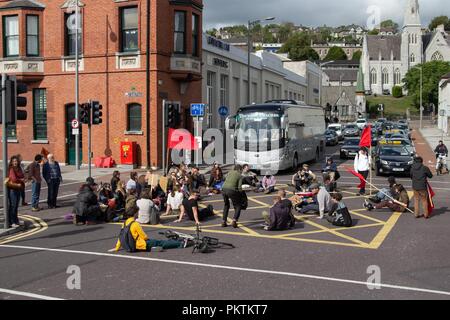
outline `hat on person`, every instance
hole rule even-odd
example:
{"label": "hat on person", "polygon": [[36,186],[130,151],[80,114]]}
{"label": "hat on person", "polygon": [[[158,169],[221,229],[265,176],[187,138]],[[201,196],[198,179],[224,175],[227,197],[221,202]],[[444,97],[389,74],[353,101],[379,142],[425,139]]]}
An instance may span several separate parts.
{"label": "hat on person", "polygon": [[90,186],[97,186],[97,182],[96,184],[95,181],[92,177],[88,177],[86,180],[86,184]]}
{"label": "hat on person", "polygon": [[310,190],[319,189],[320,189],[320,185],[317,183],[313,183],[312,185],[311,183]]}

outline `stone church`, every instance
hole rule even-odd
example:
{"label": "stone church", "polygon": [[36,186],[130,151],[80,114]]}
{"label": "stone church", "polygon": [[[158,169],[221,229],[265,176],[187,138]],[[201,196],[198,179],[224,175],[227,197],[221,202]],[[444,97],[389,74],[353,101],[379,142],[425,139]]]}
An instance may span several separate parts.
{"label": "stone church", "polygon": [[402,85],[402,80],[408,71],[415,66],[425,62],[436,60],[450,61],[450,34],[445,31],[443,26],[440,26],[434,30],[426,32],[421,23],[419,0],[407,0],[404,16],[404,24],[400,34],[394,35],[365,35],[363,43],[363,53],[361,59],[361,67],[364,80],[364,89],[365,93],[382,95],[383,94],[392,94],[392,88],[398,85]]}

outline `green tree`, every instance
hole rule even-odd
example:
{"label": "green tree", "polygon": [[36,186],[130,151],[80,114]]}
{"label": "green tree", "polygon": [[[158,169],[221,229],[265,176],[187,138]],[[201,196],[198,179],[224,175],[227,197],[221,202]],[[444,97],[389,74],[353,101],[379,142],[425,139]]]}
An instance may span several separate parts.
{"label": "green tree", "polygon": [[443,61],[431,61],[413,68],[409,70],[404,79],[405,86],[408,91],[408,95],[413,96],[416,107],[420,108],[420,67],[422,67],[423,73],[423,101],[424,105],[432,103],[438,106],[439,96],[439,84],[441,77],[450,72],[450,63]]}
{"label": "green tree", "polygon": [[352,58],[352,60],[356,61],[360,61],[362,54],[363,53],[359,50],[358,50],[354,52]]}
{"label": "green tree", "polygon": [[347,56],[343,49],[335,46],[331,48],[330,49],[327,55],[324,60],[326,61],[330,61],[335,60],[333,61],[340,60],[347,60]]}
{"label": "green tree", "polygon": [[217,31],[219,31],[215,28],[209,30],[207,30],[206,33],[211,36],[216,37]]}
{"label": "green tree", "polygon": [[314,61],[321,59],[320,58],[318,54],[315,50],[310,47],[304,47],[302,48],[298,47],[294,47],[289,51],[288,55],[289,59],[293,60],[294,61],[303,61],[307,60]]}
{"label": "green tree", "polygon": [[395,33],[397,33],[399,28],[399,25],[392,20],[386,20],[382,22],[381,21],[380,27],[383,28],[391,28],[393,29]]}
{"label": "green tree", "polygon": [[377,35],[381,32],[380,31],[379,29],[374,29],[370,31],[369,30],[368,35]]}
{"label": "green tree", "polygon": [[442,15],[444,16],[439,16],[434,18],[431,22],[429,26],[430,31],[432,31],[436,29],[439,25],[444,25],[447,29],[450,25],[449,17]]}
{"label": "green tree", "polygon": [[284,44],[279,51],[281,53],[290,53],[294,48],[298,50],[300,48],[302,48],[309,47],[311,42],[311,37],[308,33],[304,32],[300,32],[298,33],[294,33]]}

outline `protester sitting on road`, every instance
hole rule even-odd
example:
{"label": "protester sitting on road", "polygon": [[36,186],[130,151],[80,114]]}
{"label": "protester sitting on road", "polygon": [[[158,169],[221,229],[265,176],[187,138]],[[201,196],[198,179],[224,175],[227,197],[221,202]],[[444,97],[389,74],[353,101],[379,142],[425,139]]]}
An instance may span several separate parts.
{"label": "protester sitting on road", "polygon": [[120,180],[120,172],[116,170],[116,171],[113,172],[113,176],[111,180],[111,187],[113,192],[115,193],[119,182]]}
{"label": "protester sitting on road", "polygon": [[234,170],[230,171],[227,176],[225,182],[223,186],[223,192],[222,192],[224,201],[223,220],[222,227],[226,227],[228,226],[227,222],[230,205],[230,200],[232,201],[235,211],[232,224],[233,228],[238,228],[237,222],[240,218],[241,210],[246,210],[248,205],[248,201],[246,193],[242,189],[242,167],[239,165],[235,165]]}
{"label": "protester sitting on road", "polygon": [[94,191],[96,189],[97,185],[92,177],[88,177],[85,184],[82,185],[78,194],[73,208],[74,219],[73,221],[75,225],[82,223],[87,225],[94,224],[99,221],[104,221],[103,215],[99,205],[98,198]]}
{"label": "protester sitting on road", "polygon": [[128,192],[132,189],[137,190],[137,185],[138,173],[136,172],[131,172],[130,174],[130,178],[127,183],[126,186],[126,191]]}
{"label": "protester sitting on road", "polygon": [[343,197],[341,193],[334,193],[332,196],[332,206],[327,216],[327,221],[335,226],[344,227],[352,227],[353,223],[351,216],[348,209],[343,201],[342,202]]}
{"label": "protester sitting on road", "polygon": [[101,183],[99,187],[98,188],[98,199],[99,203],[106,205],[108,205],[109,200],[114,198],[114,194],[113,194],[111,185],[106,183]]}
{"label": "protester sitting on road", "polygon": [[175,215],[179,215],[180,213],[180,208],[184,199],[183,193],[181,192],[180,191],[178,186],[175,186],[169,194],[167,199],[166,208],[166,213],[163,215],[166,216],[171,214]]}
{"label": "protester sitting on road", "polygon": [[276,180],[274,176],[270,174],[266,174],[262,180],[262,181],[257,191],[260,192],[264,192],[265,194],[269,194],[275,192]]}
{"label": "protester sitting on road", "polygon": [[138,211],[137,202],[138,199],[136,193],[136,189],[131,186],[132,189],[129,189],[127,194],[125,206],[125,217],[128,218],[134,216],[134,214]]}
{"label": "protester sitting on road", "polygon": [[242,185],[247,185],[251,187],[256,187],[258,182],[259,182],[256,174],[251,171],[249,165],[245,164],[242,168],[242,175],[243,179],[242,181]]}
{"label": "protester sitting on road", "polygon": [[331,209],[332,205],[331,201],[331,197],[325,187],[320,187],[318,183],[314,183],[310,188],[313,195],[313,199],[311,203],[305,202],[299,206],[301,207],[300,213],[304,214],[309,213],[319,214],[320,219],[325,219],[325,213],[328,213]]}
{"label": "protester sitting on road", "polygon": [[396,179],[394,176],[390,176],[388,179],[389,186],[390,187],[381,189],[374,197],[370,197],[369,200],[375,203],[379,203],[383,201],[390,199],[388,198],[392,198],[396,199],[396,196],[394,188],[396,184],[397,184]]}
{"label": "protester sitting on road", "polygon": [[179,218],[176,222],[181,222],[185,214],[186,214],[190,221],[194,221],[199,226],[200,222],[214,215],[213,207],[210,205],[206,208],[200,210],[198,206],[198,200],[199,194],[197,191],[193,191],[188,199],[184,199],[181,206],[181,212]]}
{"label": "protester sitting on road", "polygon": [[224,179],[222,169],[218,166],[214,166],[212,173],[211,171],[210,179],[208,185],[207,191],[210,192],[210,196],[212,194],[219,194],[221,191],[223,187]]}
{"label": "protester sitting on road", "polygon": [[141,198],[141,195],[142,191],[148,187],[147,179],[145,178],[148,176],[144,175],[140,175],[137,180],[136,185],[136,189],[137,197],[140,198]]}
{"label": "protester sitting on road", "polygon": [[115,192],[114,194],[116,201],[116,206],[115,208],[116,212],[124,214],[122,213],[125,211],[126,197],[127,195],[125,189],[125,185],[123,181],[118,181],[117,187]]}
{"label": "protester sitting on road", "polygon": [[323,175],[329,174],[328,175],[330,176],[331,180],[331,182],[335,182],[340,179],[340,175],[337,169],[337,165],[334,162],[333,158],[329,157],[331,158],[327,158],[326,162],[322,168],[322,171]]}
{"label": "protester sitting on road", "polygon": [[189,191],[191,192],[196,191],[200,193],[201,188],[206,188],[206,180],[203,174],[201,174],[199,168],[195,167],[193,167],[190,176],[190,180]]}
{"label": "protester sitting on road", "polygon": [[137,200],[136,204],[138,208],[138,218],[135,220],[141,224],[149,224],[150,222],[150,217],[152,208],[154,208],[158,211],[160,210],[159,209],[154,203],[151,199],[151,190],[147,188],[142,191],[141,195],[141,199]]}
{"label": "protester sitting on road", "polygon": [[292,215],[290,206],[286,206],[286,204],[280,196],[276,196],[274,199],[274,204],[271,208],[269,214],[267,211],[263,211],[262,215],[267,225],[264,228],[265,230],[270,231],[280,231],[287,230],[295,226],[295,219]]}
{"label": "protester sitting on road", "polygon": [[292,185],[295,187],[296,191],[304,192],[308,190],[310,187],[312,183],[316,182],[316,175],[309,169],[309,165],[305,164],[303,166],[299,168],[298,172],[292,177]]}
{"label": "protester sitting on road", "polygon": [[[123,227],[128,226],[131,224],[130,229],[131,234],[135,242],[135,247],[137,251],[145,251],[150,252],[154,248],[170,249],[181,248],[185,248],[188,244],[188,240],[184,239],[179,241],[173,240],[162,240],[150,239],[147,235],[143,230],[139,222],[135,221],[138,217],[139,213],[137,211],[135,215],[127,219]],[[123,247],[119,238],[116,245],[114,249],[108,250],[111,252],[115,251],[118,252]]]}
{"label": "protester sitting on road", "polygon": [[330,175],[326,174],[323,177],[323,184],[328,193],[332,193],[336,191],[336,187],[335,183],[333,183]]}
{"label": "protester sitting on road", "polygon": [[374,206],[367,201],[364,203],[364,207],[370,211],[377,209],[389,208],[394,212],[400,212],[402,213],[406,211],[409,206],[410,200],[407,192],[403,185],[399,184],[394,186],[394,190],[397,195],[398,200],[393,198],[384,200],[378,203]]}
{"label": "protester sitting on road", "polygon": [[[412,186],[414,193],[414,197],[415,201],[414,203],[415,213],[415,217],[419,218],[423,216],[427,219],[429,218],[428,199],[429,196],[428,191],[428,179],[431,179],[433,176],[429,168],[423,165],[423,157],[416,157],[412,166],[411,171]],[[420,213],[420,207],[422,207],[422,216]]]}

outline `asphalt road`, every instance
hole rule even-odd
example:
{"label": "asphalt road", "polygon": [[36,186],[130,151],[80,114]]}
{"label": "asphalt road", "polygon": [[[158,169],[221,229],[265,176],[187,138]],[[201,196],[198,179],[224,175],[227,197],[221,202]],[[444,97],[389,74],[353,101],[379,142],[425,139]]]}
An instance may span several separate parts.
{"label": "asphalt road", "polygon": [[[177,249],[164,252],[129,254],[125,252],[113,253],[108,252],[115,244],[121,225],[109,224],[76,227],[64,219],[64,215],[70,213],[74,195],[79,185],[75,183],[63,186],[61,193],[65,198],[59,203],[65,207],[32,214],[29,208],[21,208],[20,213],[40,226],[29,233],[0,240],[0,299],[43,299],[50,298],[73,299],[189,299],[195,300],[226,299],[240,300],[257,299],[409,299],[450,299],[450,250],[449,176],[434,178],[432,184],[436,192],[436,212],[430,220],[416,219],[409,213],[395,214],[386,210],[370,213],[362,209],[363,198],[356,196],[357,179],[344,172],[339,184],[356,225],[348,230],[338,229],[313,216],[299,216],[295,229],[284,232],[267,232],[262,229],[261,211],[268,210],[274,196],[249,193],[249,209],[242,214],[240,229],[220,228],[222,203],[220,196],[204,198],[203,204],[213,204],[218,216],[202,224],[203,234],[234,244],[236,249],[218,249],[208,254],[192,253],[191,249]],[[166,220],[162,226],[144,227],[149,237],[163,239],[159,232],[169,229],[192,233],[194,229],[190,221],[178,224]],[[71,266],[80,267],[80,289],[69,289],[67,285],[72,279]],[[367,282],[372,283],[373,270],[379,270],[381,289],[369,289]],[[277,177],[280,189],[290,180],[290,172]],[[385,186],[386,178],[375,177],[374,181],[377,186]],[[408,189],[411,185],[409,178],[398,178]],[[337,147],[326,149],[338,159]],[[313,169],[320,170],[317,164]]]}

